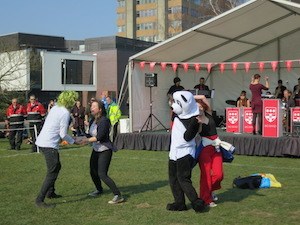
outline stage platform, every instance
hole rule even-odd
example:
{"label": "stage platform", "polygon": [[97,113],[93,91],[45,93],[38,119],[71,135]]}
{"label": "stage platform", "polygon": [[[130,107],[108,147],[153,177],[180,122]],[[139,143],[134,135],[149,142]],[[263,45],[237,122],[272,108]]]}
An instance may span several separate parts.
{"label": "stage platform", "polygon": [[[226,141],[232,144],[236,147],[236,153],[234,154],[241,155],[270,156],[283,157],[300,157],[300,138],[296,137],[286,136],[278,138],[265,138],[259,135],[245,134],[228,133],[220,129],[218,131],[221,140]],[[118,134],[115,143],[118,149],[144,150],[163,151],[168,151],[170,143],[170,133],[165,131],[145,131],[147,132],[135,133],[128,133]]]}

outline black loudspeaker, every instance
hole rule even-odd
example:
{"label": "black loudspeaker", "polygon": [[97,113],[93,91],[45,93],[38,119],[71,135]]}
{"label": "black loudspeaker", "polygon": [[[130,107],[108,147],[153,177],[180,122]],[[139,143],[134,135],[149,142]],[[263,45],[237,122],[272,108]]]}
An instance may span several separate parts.
{"label": "black loudspeaker", "polygon": [[145,73],[145,87],[157,87],[157,74],[155,73]]}

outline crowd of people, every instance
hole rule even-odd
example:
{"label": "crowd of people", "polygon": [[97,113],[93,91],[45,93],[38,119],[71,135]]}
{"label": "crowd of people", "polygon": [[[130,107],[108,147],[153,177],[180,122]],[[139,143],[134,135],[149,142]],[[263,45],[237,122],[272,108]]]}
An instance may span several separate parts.
{"label": "crowd of people", "polygon": [[[29,101],[26,106],[19,104],[17,99],[13,98],[7,110],[7,117],[6,122],[10,130],[9,135],[9,141],[11,149],[20,150],[22,139],[22,133],[24,129],[24,120],[28,120],[32,141],[32,152],[36,152],[38,147],[45,157],[47,172],[46,176],[35,202],[38,207],[47,208],[54,207],[44,202],[46,198],[58,198],[63,197],[55,192],[55,185],[61,166],[58,149],[62,139],[70,144],[76,144],[81,145],[88,144],[92,146],[92,152],[90,158],[90,175],[95,186],[95,190],[87,194],[92,197],[97,197],[103,193],[102,181],[110,188],[114,196],[108,203],[113,204],[121,203],[125,200],[113,179],[107,175],[113,153],[116,149],[113,143],[117,134],[117,129],[121,113],[119,106],[108,95],[104,95],[101,99],[91,98],[86,109],[78,99],[78,93],[73,91],[64,91],[59,95],[57,100],[50,101],[47,109],[38,101],[34,95],[30,95]],[[185,195],[191,202],[192,208],[197,212],[202,212],[208,207],[216,207],[218,199],[214,191],[221,189],[221,183],[224,177],[222,152],[220,150],[220,140],[217,131],[210,104],[204,95],[194,95],[190,92],[185,90],[180,84],[180,78],[174,77],[174,85],[168,90],[169,104],[172,110],[171,139],[169,158],[169,183],[175,202],[167,204],[166,210],[179,211],[187,210],[185,202]],[[253,113],[253,127],[255,127],[256,118],[258,118],[259,128],[257,132],[261,134],[262,90],[269,90],[268,77],[265,77],[265,85],[260,83],[261,76],[255,73],[249,86],[252,94],[251,102],[246,96],[246,91],[242,91],[236,102],[236,107],[252,107]],[[300,77],[293,92],[284,87],[280,79],[274,93],[275,97],[284,99],[287,109],[294,106],[294,98],[299,95],[300,85]],[[196,160],[201,170],[199,195],[192,184],[191,179],[192,170]],[[205,84],[204,78],[200,78],[199,83],[195,88],[201,90],[210,90]],[[73,137],[68,134],[69,128],[73,131]],[[201,137],[199,144],[196,140],[197,136]],[[196,148],[201,149],[197,155]],[[255,129],[252,134],[256,134]]]}
{"label": "crowd of people", "polygon": [[[10,104],[6,110],[6,115],[5,122],[10,146],[9,150],[20,150],[24,137],[28,135],[28,143],[32,145],[32,149],[31,152],[37,152],[36,139],[40,132],[47,116],[55,105],[57,104],[56,100],[50,100],[47,108],[37,100],[36,96],[32,94],[29,97],[28,103],[25,105],[20,104],[17,98],[13,98]],[[87,124],[92,116],[90,112],[91,103],[96,98],[92,98],[87,107],[82,107],[81,101],[77,100],[74,105],[70,108],[69,119],[69,126],[74,136],[85,136],[88,132],[88,128]],[[109,118],[112,125],[112,129],[110,129],[110,137],[113,142],[116,139],[119,121],[122,115],[119,106],[114,102],[110,96],[106,96],[102,101],[105,106],[107,117]],[[28,122],[28,127],[24,127],[24,122]]]}

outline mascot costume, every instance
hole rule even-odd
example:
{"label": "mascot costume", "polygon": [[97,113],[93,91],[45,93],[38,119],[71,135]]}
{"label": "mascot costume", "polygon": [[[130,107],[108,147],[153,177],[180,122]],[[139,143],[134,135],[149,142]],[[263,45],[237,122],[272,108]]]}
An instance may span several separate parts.
{"label": "mascot costume", "polygon": [[205,204],[203,200],[199,198],[192,184],[191,176],[194,160],[196,143],[195,142],[195,136],[197,135],[199,128],[199,124],[196,118],[199,114],[199,109],[193,95],[188,91],[178,91],[173,94],[173,99],[174,101],[172,105],[173,112],[178,115],[174,120],[171,137],[171,143],[169,157],[169,182],[174,199],[174,203],[169,203],[166,208],[171,211],[180,211],[187,210],[185,202],[185,194],[190,201],[191,201],[192,207],[196,212],[202,212],[205,208]]}

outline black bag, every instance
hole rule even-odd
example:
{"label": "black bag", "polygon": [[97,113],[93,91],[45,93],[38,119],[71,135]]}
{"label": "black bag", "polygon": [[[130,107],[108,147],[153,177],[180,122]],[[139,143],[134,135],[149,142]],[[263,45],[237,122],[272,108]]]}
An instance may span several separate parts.
{"label": "black bag", "polygon": [[235,187],[243,189],[255,189],[259,188],[261,183],[262,177],[260,175],[256,175],[254,176],[250,176],[242,178],[243,177],[238,177],[233,180],[233,187]]}

